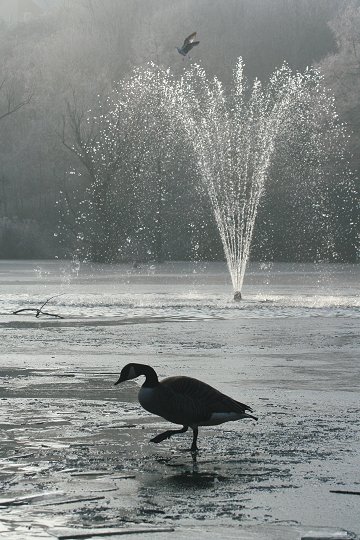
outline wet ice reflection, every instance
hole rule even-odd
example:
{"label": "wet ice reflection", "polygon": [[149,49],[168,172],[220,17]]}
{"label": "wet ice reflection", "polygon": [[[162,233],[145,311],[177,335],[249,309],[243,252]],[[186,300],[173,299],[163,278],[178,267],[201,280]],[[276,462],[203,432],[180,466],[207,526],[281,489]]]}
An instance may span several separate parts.
{"label": "wet ice reflection", "polygon": [[[132,525],[164,526],[176,524],[178,535],[188,527],[195,527],[200,536],[203,524],[238,532],[237,526],[272,524],[330,526],[360,531],[356,501],[329,492],[335,488],[359,488],[358,470],[360,434],[358,392],[360,373],[358,358],[359,339],[356,309],[357,294],[350,270],[348,290],[342,280],[342,298],[353,298],[344,308],[347,316],[337,316],[337,309],[323,293],[325,310],[316,317],[309,316],[308,307],[286,308],[274,297],[265,317],[258,306],[257,317],[248,317],[249,309],[245,303],[245,310],[212,306],[217,317],[208,317],[207,299],[198,320],[188,318],[189,303],[178,308],[182,316],[165,318],[155,316],[158,306],[154,305],[150,314],[136,322],[128,318],[125,324],[113,317],[110,325],[102,324],[105,316],[64,321],[26,320],[22,327],[8,314],[0,316],[2,347],[0,370],[0,425],[2,437],[0,447],[0,478],[3,501],[0,524],[8,539],[26,537],[30,526],[34,537],[45,538],[49,527],[115,527]],[[120,370],[129,360],[152,364],[161,377],[176,374],[193,376],[206,381],[235,398],[251,404],[260,420],[257,424],[240,422],[201,430],[199,453],[195,464],[186,450],[191,442],[188,432],[156,446],[148,441],[168,424],[142,410],[137,401],[137,384],[131,380],[120,389],[113,386]],[[294,298],[277,284],[279,293],[295,304]],[[11,295],[23,302],[9,285],[5,303]],[[188,292],[177,291],[176,296],[184,298]],[[28,293],[41,296],[35,289]],[[196,301],[201,312],[199,295]]]}

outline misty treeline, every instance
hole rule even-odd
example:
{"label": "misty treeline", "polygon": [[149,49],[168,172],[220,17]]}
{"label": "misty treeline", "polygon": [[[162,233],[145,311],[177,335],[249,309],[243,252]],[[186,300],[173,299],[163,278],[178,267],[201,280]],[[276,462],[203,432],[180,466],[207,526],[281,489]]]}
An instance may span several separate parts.
{"label": "misty treeline", "polygon": [[[0,25],[0,258],[21,258],[76,257],[102,262],[180,259],[223,259],[224,255],[208,197],[204,189],[189,145],[174,122],[162,114],[157,92],[135,93],[132,85],[134,68],[140,70],[150,62],[179,77],[189,62],[200,62],[210,78],[215,75],[227,86],[239,55],[244,59],[248,78],[264,80],[285,60],[293,70],[302,70],[311,64],[320,67],[324,77],[324,85],[334,93],[340,122],[347,122],[348,158],[338,161],[329,148],[324,179],[319,189],[313,169],[307,167],[306,139],[302,145],[289,143],[273,164],[256,222],[252,252],[253,259],[356,261],[357,210],[356,206],[360,142],[360,2],[339,0],[114,0],[71,0],[37,18],[14,26]],[[196,30],[200,44],[193,52],[191,60],[181,58],[175,47],[181,45],[185,36]],[[128,106],[117,122],[108,122],[117,105],[114,97]]]}

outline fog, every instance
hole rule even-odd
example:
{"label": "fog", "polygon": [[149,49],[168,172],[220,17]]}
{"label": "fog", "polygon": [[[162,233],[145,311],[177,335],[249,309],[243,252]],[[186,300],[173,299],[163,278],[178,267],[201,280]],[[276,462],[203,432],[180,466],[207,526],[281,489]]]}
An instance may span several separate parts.
{"label": "fog", "polygon": [[[0,2],[0,82],[0,258],[43,258],[84,256],[78,245],[74,223],[83,212],[81,205],[91,182],[89,166],[74,149],[88,137],[89,120],[102,114],[101,106],[120,81],[128,80],[134,67],[144,67],[150,61],[178,76],[192,63],[200,63],[210,77],[217,76],[227,87],[238,56],[243,58],[249,79],[265,80],[274,69],[286,61],[293,70],[302,70],[311,65],[321,67],[325,87],[334,93],[340,122],[347,121],[348,155],[340,164],[334,160],[328,163],[326,187],[326,225],[312,222],[314,208],[324,203],[314,199],[312,187],[317,181],[304,166],[288,167],[288,156],[279,156],[273,165],[257,219],[251,255],[253,259],[312,261],[356,261],[356,209],[360,108],[358,92],[357,48],[360,44],[357,27],[360,16],[359,3],[336,0],[228,0],[224,2],[213,0],[86,0],[29,2],[22,3],[23,11],[13,9],[17,2]],[[223,250],[206,194],[198,192],[199,179],[195,164],[188,158],[179,161],[166,188],[162,214],[159,219],[158,194],[144,198],[142,206],[132,197],[139,185],[128,185],[126,198],[123,192],[112,201],[120,220],[118,244],[110,258],[114,262],[138,259],[224,259]],[[176,48],[194,30],[200,43],[185,60],[178,53]],[[106,253],[98,253],[93,260],[108,260]],[[129,214],[137,216],[136,224],[129,223]],[[139,130],[136,145],[140,146],[143,131]],[[143,174],[140,183],[150,184]],[[161,241],[161,257],[156,246]],[[125,243],[131,237],[131,250]]]}
{"label": "fog", "polygon": [[[2,343],[0,362],[0,424],[3,436],[0,448],[0,536],[6,539],[132,537],[162,537],[252,540],[359,539],[359,318],[360,296],[358,178],[360,147],[360,0],[0,0],[0,332]],[[150,373],[149,365],[159,374],[146,378],[140,406],[138,398],[140,374]],[[199,424],[199,450],[186,451]],[[184,428],[174,433],[167,425],[180,421]]]}

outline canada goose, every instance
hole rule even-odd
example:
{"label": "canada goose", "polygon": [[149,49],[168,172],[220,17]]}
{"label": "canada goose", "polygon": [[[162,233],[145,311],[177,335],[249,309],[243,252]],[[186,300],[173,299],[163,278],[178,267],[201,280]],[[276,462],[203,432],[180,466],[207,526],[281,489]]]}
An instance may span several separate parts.
{"label": "canada goose", "polygon": [[123,368],[115,385],[144,375],[146,378],[144,383],[141,387],[138,395],[139,401],[143,408],[152,413],[162,417],[170,422],[183,425],[181,430],[169,430],[152,438],[151,442],[158,443],[178,433],[185,433],[190,426],[193,431],[192,452],[197,451],[198,426],[204,426],[217,425],[228,421],[232,421],[244,418],[258,419],[245,411],[253,412],[250,407],[229,397],[207,384],[196,379],[184,376],[176,376],[167,378],[159,382],[157,374],[151,366],[134,363],[129,363]]}
{"label": "canada goose", "polygon": [[180,54],[185,57],[192,48],[200,43],[199,41],[195,41],[196,36],[196,32],[194,32],[187,37],[186,37],[183,44],[181,47],[182,48],[176,47],[179,53]]}

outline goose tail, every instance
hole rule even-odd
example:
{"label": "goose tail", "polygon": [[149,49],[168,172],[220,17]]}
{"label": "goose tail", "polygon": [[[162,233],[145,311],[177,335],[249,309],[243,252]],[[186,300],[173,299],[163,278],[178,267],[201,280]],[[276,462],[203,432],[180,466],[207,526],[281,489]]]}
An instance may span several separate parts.
{"label": "goose tail", "polygon": [[244,413],[244,417],[254,419],[256,421],[258,421],[258,418],[250,414],[246,413]]}

